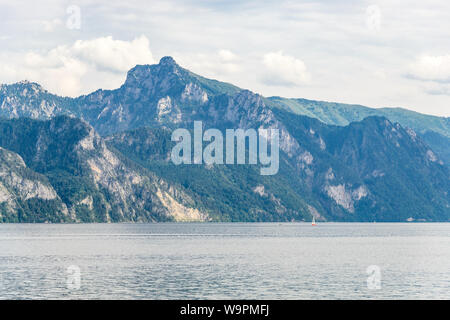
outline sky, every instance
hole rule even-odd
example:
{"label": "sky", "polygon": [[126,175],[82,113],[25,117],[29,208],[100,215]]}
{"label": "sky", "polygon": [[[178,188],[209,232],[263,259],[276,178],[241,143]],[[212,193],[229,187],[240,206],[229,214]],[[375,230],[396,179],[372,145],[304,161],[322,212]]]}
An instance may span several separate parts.
{"label": "sky", "polygon": [[181,66],[206,77],[228,82],[266,96],[280,96],[366,105],[370,107],[400,107],[428,114],[450,117],[450,0],[375,0],[371,1],[341,0],[294,1],[272,0],[156,0],[145,1],[87,0],[71,1],[59,0],[23,1],[0,0],[0,83],[11,83],[23,80],[38,82],[50,92],[66,96],[76,96],[100,89],[113,89],[122,85],[128,70],[137,64],[154,64],[163,56],[172,56]]}

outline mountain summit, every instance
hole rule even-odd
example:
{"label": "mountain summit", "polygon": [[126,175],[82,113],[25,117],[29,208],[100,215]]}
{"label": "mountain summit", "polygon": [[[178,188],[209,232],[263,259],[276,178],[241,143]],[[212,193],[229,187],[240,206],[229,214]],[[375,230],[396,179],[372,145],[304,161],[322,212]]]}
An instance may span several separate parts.
{"label": "mountain summit", "polygon": [[159,65],[170,66],[177,66],[177,64],[175,60],[170,56],[165,56],[160,59]]}

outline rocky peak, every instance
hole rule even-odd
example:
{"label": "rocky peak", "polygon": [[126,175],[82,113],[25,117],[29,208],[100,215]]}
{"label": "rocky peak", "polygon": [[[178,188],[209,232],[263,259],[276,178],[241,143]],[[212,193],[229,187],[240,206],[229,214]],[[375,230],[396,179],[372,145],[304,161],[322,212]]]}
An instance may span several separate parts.
{"label": "rocky peak", "polygon": [[176,62],[173,58],[169,56],[165,56],[160,59],[159,65],[164,66],[178,66]]}
{"label": "rocky peak", "polygon": [[172,86],[181,85],[180,82],[184,82],[182,79],[186,76],[186,72],[176,64],[175,60],[171,57],[163,57],[158,64],[152,65],[136,65],[135,67],[128,71],[126,81],[124,86],[128,88],[139,88],[154,89],[158,88],[159,91],[169,90]]}
{"label": "rocky peak", "polygon": [[8,85],[1,85],[0,88],[0,92],[3,91],[6,93],[20,93],[23,95],[34,95],[47,92],[40,84],[26,80],[22,80],[22,81]]}
{"label": "rocky peak", "polygon": [[141,65],[137,65],[128,71],[127,76],[127,80],[138,79],[142,80],[150,76],[155,73],[159,73],[160,71],[169,72],[174,72],[175,70],[180,68],[172,57],[167,56],[162,58],[161,57],[159,64],[149,65],[150,64]]}
{"label": "rocky peak", "polygon": [[131,84],[136,83],[143,80],[143,79],[147,78],[151,71],[150,68],[152,67],[149,65],[137,65],[131,69],[127,72],[127,76],[125,84]]}

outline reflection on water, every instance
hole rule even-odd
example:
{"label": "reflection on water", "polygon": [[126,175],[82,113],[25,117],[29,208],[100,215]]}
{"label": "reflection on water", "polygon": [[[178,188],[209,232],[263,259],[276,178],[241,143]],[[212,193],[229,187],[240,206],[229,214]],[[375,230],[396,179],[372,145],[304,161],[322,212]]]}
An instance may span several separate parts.
{"label": "reflection on water", "polygon": [[[406,299],[450,299],[450,224],[441,223],[425,224],[393,224],[323,223],[314,228],[309,224],[296,223],[288,224],[271,223],[251,224],[109,224],[50,225],[8,224],[0,225],[0,299],[373,299],[401,298]],[[368,266],[379,267],[380,289],[369,289],[367,279],[376,275],[366,273]],[[76,268],[80,271],[78,284]]]}

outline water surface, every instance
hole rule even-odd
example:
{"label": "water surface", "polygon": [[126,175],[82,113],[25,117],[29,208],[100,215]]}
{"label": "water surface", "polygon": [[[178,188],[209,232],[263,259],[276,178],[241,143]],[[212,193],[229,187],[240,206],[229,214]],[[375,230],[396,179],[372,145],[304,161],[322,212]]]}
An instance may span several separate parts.
{"label": "water surface", "polygon": [[[450,299],[450,223],[322,223],[315,227],[305,223],[242,223],[168,224],[78,224],[56,225],[32,224],[0,224],[0,299],[393,299]],[[380,289],[369,288],[367,269],[370,265],[380,269]],[[81,272],[79,289],[67,284],[69,266],[76,266]]]}

